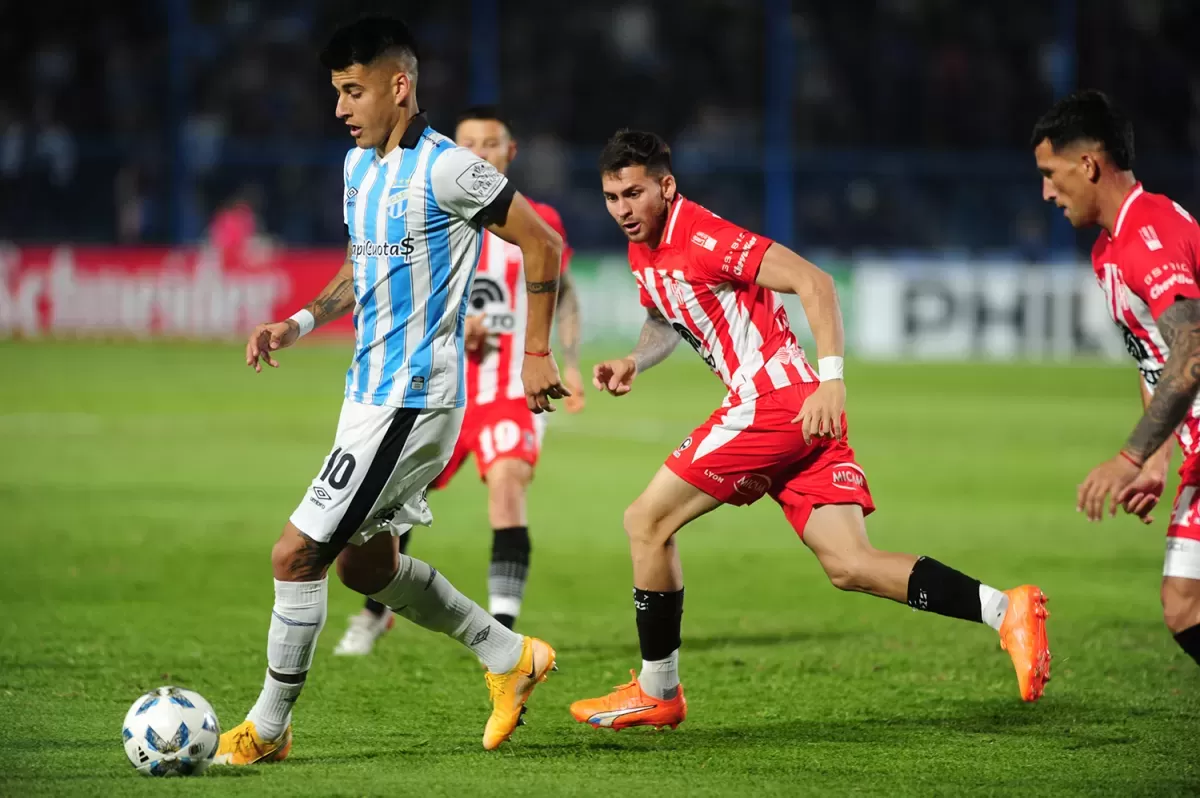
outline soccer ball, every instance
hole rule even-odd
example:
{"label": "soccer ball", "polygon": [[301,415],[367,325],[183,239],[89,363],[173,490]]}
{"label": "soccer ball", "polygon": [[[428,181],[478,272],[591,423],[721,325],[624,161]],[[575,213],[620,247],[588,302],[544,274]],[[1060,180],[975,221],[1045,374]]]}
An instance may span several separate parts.
{"label": "soccer ball", "polygon": [[139,773],[151,776],[198,775],[204,772],[211,763],[218,747],[220,729],[216,716],[208,702],[196,692],[172,686],[164,686],[140,696],[132,705],[123,721],[122,734],[125,753]]}

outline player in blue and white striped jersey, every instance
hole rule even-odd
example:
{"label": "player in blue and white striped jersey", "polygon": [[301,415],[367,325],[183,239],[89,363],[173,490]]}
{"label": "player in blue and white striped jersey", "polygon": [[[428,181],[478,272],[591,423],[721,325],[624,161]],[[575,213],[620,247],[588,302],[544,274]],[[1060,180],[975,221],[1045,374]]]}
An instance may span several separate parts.
{"label": "player in blue and white striped jersey", "polygon": [[511,632],[457,590],[429,564],[398,553],[395,536],[415,524],[428,525],[433,518],[424,499],[426,486],[440,473],[453,452],[465,404],[463,349],[467,300],[484,228],[521,248],[529,298],[523,380],[527,402],[534,412],[553,410],[550,400],[565,396],[549,346],[563,242],[496,169],[430,128],[416,101],[419,58],[413,38],[402,21],[368,16],[337,30],[320,56],[338,94],[336,112],[357,142],[344,161],[344,216],[349,236],[346,260],[335,277],[314,301],[286,321],[260,325],[250,336],[245,354],[248,367],[277,366],[274,354],[317,326],[353,311],[356,343],[332,450],[272,549],[275,596],[268,638],[268,669],[260,697],[243,723],[223,735],[215,761],[229,765],[285,759],[291,748],[291,710],[302,689],[327,612],[327,570],[335,561],[342,582],[424,627],[447,634],[470,648],[484,664],[493,710],[484,730],[483,746],[492,750],[510,737],[534,687],[554,668],[555,652],[546,642]]}

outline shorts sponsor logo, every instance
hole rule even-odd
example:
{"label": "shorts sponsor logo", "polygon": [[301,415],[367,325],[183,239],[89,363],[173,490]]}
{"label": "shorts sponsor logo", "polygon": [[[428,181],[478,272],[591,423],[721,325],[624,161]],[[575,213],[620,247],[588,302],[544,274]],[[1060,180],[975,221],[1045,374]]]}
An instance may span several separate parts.
{"label": "shorts sponsor logo", "polygon": [[851,463],[844,463],[836,466],[831,474],[834,487],[846,490],[857,490],[866,486],[865,474],[860,467]]}
{"label": "shorts sponsor logo", "polygon": [[312,490],[315,497],[324,501],[330,501],[332,497],[322,486],[314,486]]}
{"label": "shorts sponsor logo", "polygon": [[310,496],[309,499],[310,502],[318,507],[323,510],[326,509],[326,505],[322,502],[313,497]]}
{"label": "shorts sponsor logo", "polygon": [[720,484],[724,484],[725,478],[715,473],[708,469],[705,469],[704,474],[706,477]]}
{"label": "shorts sponsor logo", "polygon": [[686,450],[691,447],[693,440],[691,436],[688,436],[673,453],[673,456],[678,458]]}
{"label": "shorts sponsor logo", "polygon": [[381,524],[391,522],[397,513],[397,508],[393,507],[387,507],[378,511],[372,516],[373,520]]}
{"label": "shorts sponsor logo", "polygon": [[739,479],[735,484],[735,490],[739,493],[749,496],[760,496],[766,493],[770,489],[772,482],[768,476],[761,474],[746,474]]}
{"label": "shorts sponsor logo", "polygon": [[528,430],[524,432],[524,447],[526,451],[531,452],[536,451],[536,438],[533,432]]}

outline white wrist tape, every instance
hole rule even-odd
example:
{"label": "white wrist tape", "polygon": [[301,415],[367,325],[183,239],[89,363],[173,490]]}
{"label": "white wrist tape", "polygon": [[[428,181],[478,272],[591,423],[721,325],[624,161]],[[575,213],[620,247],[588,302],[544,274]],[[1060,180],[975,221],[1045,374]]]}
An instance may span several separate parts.
{"label": "white wrist tape", "polygon": [[818,359],[818,376],[820,381],[837,380],[843,379],[844,361],[843,357],[831,356]]}
{"label": "white wrist tape", "polygon": [[299,328],[299,336],[302,337],[312,331],[315,326],[315,319],[312,313],[306,309],[301,309],[289,318],[296,322]]}

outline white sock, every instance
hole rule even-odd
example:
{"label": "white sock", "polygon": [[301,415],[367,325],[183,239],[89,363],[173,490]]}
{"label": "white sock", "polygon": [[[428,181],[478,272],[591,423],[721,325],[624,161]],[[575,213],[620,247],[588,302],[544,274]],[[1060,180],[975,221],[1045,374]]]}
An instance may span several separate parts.
{"label": "white sock", "polygon": [[489,598],[489,605],[488,610],[490,614],[494,616],[503,614],[515,618],[519,616],[522,604],[521,599],[506,595],[491,595]]}
{"label": "white sock", "polygon": [[987,585],[981,583],[979,589],[982,621],[995,629],[999,631],[1009,605],[1009,599],[1006,594]]}
{"label": "white sock", "polygon": [[675,649],[666,659],[654,661],[643,660],[642,668],[637,680],[646,694],[659,699],[667,699],[674,698],[677,694],[680,682],[678,672],[679,649]]}
{"label": "white sock", "polygon": [[371,598],[392,608],[394,612],[425,628],[448,635],[470,648],[491,673],[505,673],[517,666],[523,647],[523,637],[506,628],[480,607],[461,593],[429,564],[401,554],[399,570],[390,584]]}
{"label": "white sock", "polygon": [[303,682],[292,684],[276,681],[268,671],[259,697],[247,717],[254,722],[259,735],[263,740],[272,741],[277,740],[284,732],[291,720],[291,710],[303,687]]}
{"label": "white sock", "polygon": [[[269,670],[259,697],[247,718],[254,722],[261,737],[267,740],[277,739],[290,722],[291,710],[303,687],[304,677],[311,666],[317,639],[325,623],[327,611],[327,578],[314,582],[286,582],[275,580],[275,599],[269,628],[267,649]],[[303,677],[296,683],[285,683],[271,677],[270,670],[278,674]]]}

